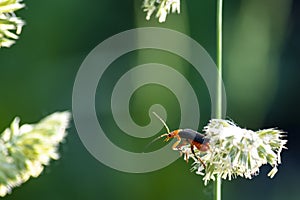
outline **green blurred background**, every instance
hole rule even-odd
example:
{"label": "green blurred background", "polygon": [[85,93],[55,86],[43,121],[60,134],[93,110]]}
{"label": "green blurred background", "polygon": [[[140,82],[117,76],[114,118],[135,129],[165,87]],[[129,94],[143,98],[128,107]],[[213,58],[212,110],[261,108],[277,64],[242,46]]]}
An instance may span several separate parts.
{"label": "green blurred background", "polygon": [[[142,0],[128,1],[93,0],[79,1],[53,1],[25,1],[27,7],[17,13],[27,22],[20,38],[15,45],[8,49],[0,49],[0,81],[1,95],[0,129],[4,130],[16,115],[21,117],[23,123],[34,123],[44,116],[58,110],[72,110],[72,89],[76,74],[86,55],[98,44],[113,35],[132,28],[151,26],[164,27],[180,31],[190,36],[199,43],[215,58],[215,1],[207,0],[182,1],[181,14],[170,14],[165,24],[159,24],[155,18],[147,22],[140,8]],[[300,198],[298,192],[299,166],[299,104],[300,100],[299,89],[300,84],[299,53],[299,0],[264,0],[232,0],[224,3],[224,79],[227,95],[228,107],[227,116],[232,119],[241,126],[256,130],[261,128],[278,127],[288,132],[288,150],[283,152],[283,165],[279,167],[279,172],[272,181],[266,175],[270,167],[264,166],[259,175],[251,180],[238,179],[223,182],[223,199],[232,199],[256,200],[265,199],[275,200],[288,199],[295,200]],[[100,163],[89,154],[79,139],[73,123],[66,141],[61,148],[61,160],[51,162],[40,177],[31,179],[20,187],[14,189],[12,195],[8,195],[3,199],[90,199],[181,199],[212,199],[212,184],[204,187],[200,177],[189,171],[190,166],[180,159],[164,169],[144,174],[130,174],[117,171]],[[208,92],[202,79],[194,73],[193,68],[175,55],[153,50],[146,50],[126,55],[115,61],[101,80],[106,84],[100,85],[96,97],[98,114],[104,116],[100,122],[104,128],[111,131],[108,137],[116,144],[122,148],[137,152],[151,140],[130,138],[117,128],[111,117],[109,99],[113,85],[120,76],[138,63],[156,62],[170,65],[182,73],[190,81],[198,96],[200,103],[201,116],[200,127],[206,124],[210,117],[210,105]],[[154,103],[163,103],[171,117],[168,122],[171,129],[176,129],[180,120],[178,103],[172,94],[166,88],[148,85],[139,89],[131,99],[131,114],[136,123],[143,125],[148,123],[148,107]]]}

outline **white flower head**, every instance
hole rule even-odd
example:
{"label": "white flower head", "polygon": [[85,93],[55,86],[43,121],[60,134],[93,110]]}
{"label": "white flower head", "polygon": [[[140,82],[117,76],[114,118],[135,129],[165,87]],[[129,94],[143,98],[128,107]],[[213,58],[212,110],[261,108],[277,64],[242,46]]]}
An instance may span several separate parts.
{"label": "white flower head", "polygon": [[21,32],[22,28],[25,23],[23,20],[17,17],[16,16],[14,12],[24,7],[24,4],[22,4],[22,0],[0,0],[0,48],[3,47],[9,47],[16,42],[14,41],[20,37],[18,36]]}
{"label": "white flower head", "polygon": [[196,173],[204,176],[203,178],[205,185],[211,180],[215,180],[218,177],[230,180],[239,176],[250,179],[259,173],[259,168],[265,164],[269,164],[274,168],[269,172],[268,176],[272,178],[276,174],[278,170],[277,166],[281,163],[280,153],[285,147],[287,140],[283,140],[284,132],[276,129],[268,129],[260,130],[255,132],[251,130],[244,129],[239,127],[229,120],[216,119],[212,119],[204,129],[205,137],[209,142],[210,149],[204,152],[196,151],[196,156],[200,158],[205,163],[206,167],[189,151],[190,147],[188,144],[179,149],[183,154],[188,154],[188,157],[194,160],[192,171],[196,171]]}
{"label": "white flower head", "polygon": [[142,8],[143,7],[143,12],[147,12],[146,19],[149,20],[154,12],[156,12],[156,18],[158,18],[160,23],[165,22],[166,20],[167,14],[171,13],[169,12],[176,13],[174,12],[180,13],[180,0],[144,0]]}
{"label": "white flower head", "polygon": [[56,112],[46,117],[36,124],[25,124],[20,127],[19,124],[19,118],[14,119],[10,127],[5,130],[0,136],[0,197],[4,196],[8,193],[10,193],[12,188],[18,186],[29,179],[31,177],[38,177],[43,170],[45,165],[48,165],[51,159],[59,159],[58,150],[58,146],[63,140],[66,135],[66,129],[68,126],[70,119],[70,112]]}

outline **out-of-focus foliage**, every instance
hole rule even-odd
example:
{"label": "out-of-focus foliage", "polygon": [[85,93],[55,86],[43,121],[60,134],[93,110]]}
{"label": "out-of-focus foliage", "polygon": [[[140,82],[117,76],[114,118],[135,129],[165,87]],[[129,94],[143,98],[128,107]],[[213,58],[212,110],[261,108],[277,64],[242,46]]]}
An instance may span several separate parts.
{"label": "out-of-focus foliage", "polygon": [[14,12],[24,7],[25,6],[22,2],[22,0],[0,0],[0,48],[3,47],[9,47],[15,43],[15,40],[19,38],[19,36],[18,36],[21,32],[24,22],[23,20],[16,16]]}
{"label": "out-of-focus foliage", "polygon": [[31,177],[38,177],[44,168],[44,166],[49,164],[50,159],[59,159],[58,146],[63,140],[66,135],[66,129],[68,126],[70,118],[70,112],[57,112],[46,117],[36,124],[25,124],[19,127],[19,118],[14,119],[10,127],[5,130],[1,135],[0,140],[0,196],[4,196],[8,193],[10,193],[12,188],[18,186],[29,179]]}
{"label": "out-of-focus foliage", "polygon": [[[244,0],[240,2],[240,7],[234,11],[230,12],[225,10],[226,15],[231,19],[225,19],[224,34],[224,76],[228,97],[234,106],[229,110],[231,118],[235,119],[239,117],[241,113],[248,119],[247,122],[243,120],[243,124],[247,126],[253,123],[258,128],[265,117],[270,107],[270,103],[274,98],[278,82],[279,75],[279,60],[282,49],[283,42],[285,37],[288,32],[288,27],[287,23],[291,7],[291,0],[279,0],[275,2],[271,0],[262,1],[258,0],[252,0],[250,1]],[[233,12],[237,13],[235,18],[229,16]],[[253,108],[253,112],[249,112],[249,108]],[[225,1],[225,5],[230,2]]]}
{"label": "out-of-focus foliage", "polygon": [[167,16],[170,12],[175,13],[175,12],[180,13],[180,0],[144,0],[144,2],[142,6],[143,7],[143,11],[148,13],[147,14],[146,19],[149,20],[152,14],[156,12],[156,13],[155,17],[158,18],[159,22],[165,22]]}

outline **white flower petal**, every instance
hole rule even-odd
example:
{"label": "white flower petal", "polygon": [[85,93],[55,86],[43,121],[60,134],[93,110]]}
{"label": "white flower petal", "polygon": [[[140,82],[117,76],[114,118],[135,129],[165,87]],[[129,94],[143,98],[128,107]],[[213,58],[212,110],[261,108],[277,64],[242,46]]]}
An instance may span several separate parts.
{"label": "white flower petal", "polygon": [[[204,185],[206,184],[211,180],[215,180],[216,177],[219,177],[230,180],[239,176],[250,179],[259,173],[259,168],[265,164],[270,164],[273,168],[268,175],[272,178],[278,170],[277,165],[281,163],[280,153],[285,147],[287,140],[281,140],[283,132],[275,129],[266,129],[255,132],[251,130],[244,129],[239,127],[232,122],[227,120],[217,119],[212,119],[204,129],[206,139],[209,140],[210,149],[204,153],[197,150],[196,155],[206,164],[207,168],[204,169],[202,165],[191,152],[188,156],[194,159],[195,163],[192,169],[197,174],[203,174]],[[190,148],[190,145],[186,145],[180,149],[186,149]]]}

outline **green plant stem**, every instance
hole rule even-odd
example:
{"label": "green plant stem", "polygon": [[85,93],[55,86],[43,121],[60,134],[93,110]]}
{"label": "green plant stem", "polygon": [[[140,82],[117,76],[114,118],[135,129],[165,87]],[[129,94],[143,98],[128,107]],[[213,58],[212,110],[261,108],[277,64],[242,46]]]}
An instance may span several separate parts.
{"label": "green plant stem", "polygon": [[[216,89],[217,95],[217,105],[215,118],[222,118],[222,30],[223,4],[223,0],[217,0],[216,24],[216,25],[216,29],[217,33],[216,32],[217,38],[216,42],[217,44],[216,53],[218,73],[217,82],[217,91]],[[214,200],[221,200],[221,177],[217,177],[215,182],[214,191]]]}
{"label": "green plant stem", "polygon": [[217,34],[216,43],[216,59],[218,71],[217,84],[217,102],[216,107],[217,105],[216,112],[216,118],[222,118],[222,19],[223,13],[222,15],[223,5],[223,0],[217,0],[217,11],[216,16],[217,14],[216,21],[216,32],[217,30],[216,36]]}

